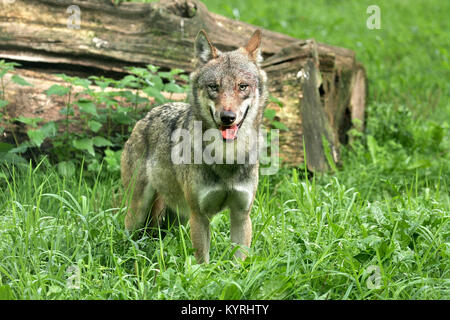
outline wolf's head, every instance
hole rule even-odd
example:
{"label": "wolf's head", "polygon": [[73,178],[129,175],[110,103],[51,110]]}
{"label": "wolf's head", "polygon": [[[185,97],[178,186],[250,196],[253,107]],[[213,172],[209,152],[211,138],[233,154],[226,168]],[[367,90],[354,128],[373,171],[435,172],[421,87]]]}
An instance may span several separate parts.
{"label": "wolf's head", "polygon": [[192,93],[191,98],[197,118],[203,121],[204,127],[219,129],[224,140],[231,141],[236,139],[240,130],[245,128],[258,129],[261,122],[266,94],[265,88],[266,74],[260,67],[261,58],[261,30],[256,30],[246,45],[233,51],[223,53],[213,46],[205,32],[201,30],[198,34],[195,43],[195,48],[198,66],[191,76]]}

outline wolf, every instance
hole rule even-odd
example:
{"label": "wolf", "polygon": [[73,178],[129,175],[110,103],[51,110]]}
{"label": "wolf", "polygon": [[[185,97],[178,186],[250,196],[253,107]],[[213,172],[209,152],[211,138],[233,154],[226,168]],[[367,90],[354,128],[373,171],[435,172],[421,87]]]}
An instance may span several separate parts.
{"label": "wolf", "polygon": [[[174,136],[174,131],[184,130],[204,148],[207,143],[200,137],[208,130],[214,130],[218,133],[214,140],[223,142],[224,157],[239,151],[248,156],[252,149],[246,138],[257,133],[261,126],[266,97],[266,74],[261,67],[261,30],[256,30],[245,45],[233,51],[222,52],[211,43],[205,31],[201,29],[195,40],[195,69],[190,75],[190,91],[188,95],[188,103],[174,102],[154,107],[144,118],[137,122],[124,147],[121,158],[121,177],[124,187],[129,195],[127,213],[125,219],[125,227],[130,232],[150,227],[160,227],[164,220],[169,217],[182,223],[189,221],[191,239],[195,257],[198,263],[208,263],[210,247],[210,220],[214,215],[228,208],[230,213],[230,235],[232,244],[239,246],[234,254],[237,259],[245,260],[251,244],[252,226],[250,215],[258,185],[259,161],[218,161],[211,163],[192,161],[178,163],[173,161],[173,149],[179,141]],[[195,144],[188,150],[194,150],[187,159],[194,160]]]}

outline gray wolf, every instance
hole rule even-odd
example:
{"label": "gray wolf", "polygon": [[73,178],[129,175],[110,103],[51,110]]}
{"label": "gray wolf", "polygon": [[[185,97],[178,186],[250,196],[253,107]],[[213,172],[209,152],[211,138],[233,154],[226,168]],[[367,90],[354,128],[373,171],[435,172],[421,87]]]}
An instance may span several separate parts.
{"label": "gray wolf", "polygon": [[[240,152],[249,157],[251,146],[245,142],[247,137],[257,132],[261,125],[266,97],[266,73],[260,68],[261,56],[261,30],[255,31],[246,45],[233,51],[223,52],[213,46],[204,30],[200,30],[195,41],[196,69],[190,74],[190,84],[189,103],[169,103],[153,108],[142,120],[138,121],[124,147],[121,160],[121,176],[124,187],[129,191],[128,211],[125,218],[125,228],[131,232],[147,227],[159,227],[164,219],[171,216],[183,223],[189,221],[191,239],[197,263],[209,263],[210,239],[210,219],[216,214],[226,209],[230,210],[230,225],[231,242],[240,246],[235,253],[236,258],[245,259],[251,243],[252,229],[250,214],[258,184],[259,162],[235,161],[230,162],[218,161],[211,163],[194,161],[194,152],[189,154],[188,163],[174,163],[172,154],[177,142],[173,138],[175,130],[184,130],[204,148],[208,144],[200,138],[205,131],[213,129],[218,133],[219,140],[227,150],[224,154]],[[202,126],[198,132],[198,124]]]}

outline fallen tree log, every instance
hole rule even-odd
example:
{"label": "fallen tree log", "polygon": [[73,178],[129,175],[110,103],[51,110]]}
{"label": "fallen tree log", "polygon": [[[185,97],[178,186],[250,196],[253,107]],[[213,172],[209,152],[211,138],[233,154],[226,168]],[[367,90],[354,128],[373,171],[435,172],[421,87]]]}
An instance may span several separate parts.
{"label": "fallen tree log", "polygon": [[[150,3],[123,3],[117,6],[107,0],[17,0],[0,2],[0,59],[7,59],[21,63],[24,69],[34,71],[24,75],[30,83],[37,84],[32,88],[24,88],[12,84],[7,88],[8,111],[12,116],[38,114],[41,118],[55,120],[45,110],[57,110],[64,106],[59,100],[43,96],[42,87],[43,79],[49,84],[56,80],[49,75],[56,72],[83,75],[122,75],[126,73],[125,67],[152,64],[165,69],[180,68],[188,72],[192,71],[194,55],[193,42],[200,28],[206,30],[213,43],[221,50],[230,50],[241,46],[257,27],[209,12],[203,3],[196,0],[175,0]],[[270,94],[282,102],[282,106],[272,102],[267,106],[276,110],[277,120],[285,124],[289,130],[280,134],[280,150],[282,161],[289,165],[299,165],[304,160],[303,141],[307,152],[308,169],[322,171],[328,168],[322,137],[327,139],[334,161],[339,162],[339,146],[347,141],[347,132],[355,118],[363,124],[366,93],[366,76],[363,66],[356,61],[354,52],[348,49],[318,43],[313,40],[301,40],[263,29],[262,53],[264,58],[263,66],[268,75]]]}

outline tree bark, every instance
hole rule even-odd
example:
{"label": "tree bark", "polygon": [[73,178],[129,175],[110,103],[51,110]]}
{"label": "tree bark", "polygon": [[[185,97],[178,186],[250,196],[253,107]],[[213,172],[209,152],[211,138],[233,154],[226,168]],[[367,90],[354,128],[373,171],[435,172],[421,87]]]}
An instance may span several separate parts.
{"label": "tree bark", "polygon": [[[57,98],[45,97],[42,86],[58,81],[49,74],[56,72],[74,73],[83,75],[102,74],[111,75],[126,74],[125,67],[152,64],[165,69],[180,68],[188,72],[193,71],[194,47],[193,42],[199,30],[204,29],[214,44],[221,50],[231,50],[243,45],[257,27],[209,12],[203,3],[196,0],[175,0],[150,3],[123,3],[117,6],[107,0],[17,0],[11,4],[0,2],[0,59],[9,59],[23,64],[25,70],[18,70],[35,87],[23,88],[12,84],[7,88],[8,109],[12,116],[36,114],[48,120],[58,120],[59,113],[47,111],[60,109],[63,105]],[[347,142],[347,130],[352,127],[352,120],[358,119],[363,125],[366,94],[366,76],[363,66],[357,62],[353,51],[309,40],[301,40],[263,29],[262,53],[264,58],[263,67],[268,75],[268,87],[270,94],[282,102],[282,107],[270,101],[268,107],[276,110],[277,120],[285,124],[289,130],[280,134],[280,152],[283,163],[290,165],[298,165],[304,161],[303,149],[307,150],[308,169],[322,171],[328,168],[322,136],[328,141],[332,158],[338,163],[340,145]],[[72,5],[79,6],[80,24],[78,30],[75,17]]]}

